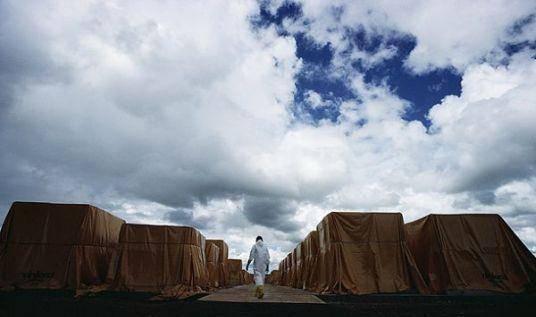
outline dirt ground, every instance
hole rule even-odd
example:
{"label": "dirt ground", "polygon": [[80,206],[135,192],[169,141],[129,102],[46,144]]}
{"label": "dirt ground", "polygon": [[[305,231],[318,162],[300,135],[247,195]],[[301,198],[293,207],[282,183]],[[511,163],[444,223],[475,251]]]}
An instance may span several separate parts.
{"label": "dirt ground", "polygon": [[197,300],[204,295],[197,296],[184,300],[160,301],[148,301],[152,294],[138,293],[103,293],[90,297],[74,298],[73,293],[66,291],[18,291],[0,294],[0,316],[110,316],[239,316],[250,314],[258,316],[426,316],[532,316],[536,310],[536,296],[522,295],[438,296],[404,295],[373,295],[355,296],[323,295],[317,296],[327,304],[291,303],[273,303],[206,301]]}

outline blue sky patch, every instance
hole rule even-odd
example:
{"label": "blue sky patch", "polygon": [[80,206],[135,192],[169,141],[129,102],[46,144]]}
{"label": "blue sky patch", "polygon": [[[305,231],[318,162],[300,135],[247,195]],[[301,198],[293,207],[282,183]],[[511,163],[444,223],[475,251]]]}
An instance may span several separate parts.
{"label": "blue sky patch", "polygon": [[[366,67],[358,60],[352,64],[358,71],[364,74],[365,81],[370,84],[380,85],[385,83],[399,97],[409,101],[412,105],[402,117],[406,120],[419,120],[426,126],[430,125],[427,116],[429,109],[440,102],[446,95],[461,95],[461,76],[452,69],[441,69],[418,75],[413,73],[404,66],[404,62],[415,46],[415,39],[406,35],[395,36],[387,38],[377,35],[367,33],[362,29],[357,30],[348,30],[348,38],[350,42],[350,50],[355,49],[369,53],[375,53],[382,48],[389,47],[396,49],[396,55],[371,67]],[[338,105],[341,101],[359,98],[347,88],[346,83],[335,76],[329,76],[330,67],[334,53],[330,44],[320,45],[301,33],[293,34],[297,47],[296,55],[304,62],[304,69],[296,78],[297,89],[294,100],[296,104],[300,104],[299,110],[308,112],[314,121],[325,119],[336,121],[339,114],[338,109],[333,109],[334,105]],[[303,14],[299,5],[291,2],[285,2],[273,15],[262,6],[259,15],[252,20],[255,27],[267,27],[274,24],[281,34],[290,35],[281,27],[284,19],[297,19]],[[323,99],[329,101],[330,107],[313,108],[304,103],[305,95],[310,89],[321,95]]]}

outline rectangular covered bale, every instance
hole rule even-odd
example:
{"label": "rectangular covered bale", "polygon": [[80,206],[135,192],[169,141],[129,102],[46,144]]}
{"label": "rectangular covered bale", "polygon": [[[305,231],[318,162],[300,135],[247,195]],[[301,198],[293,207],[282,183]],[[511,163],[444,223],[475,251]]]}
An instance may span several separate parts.
{"label": "rectangular covered bale", "polygon": [[402,215],[398,213],[370,213],[348,212],[332,212],[323,219],[317,227],[319,238],[318,284],[316,290],[322,292],[360,294],[383,293],[394,293],[414,291],[427,292],[426,287],[406,243]]}
{"label": "rectangular covered bale", "polygon": [[207,265],[208,283],[209,287],[220,287],[220,276],[219,272],[220,268],[219,261],[219,256],[220,252],[218,247],[213,243],[206,243],[205,250]]}
{"label": "rectangular covered bale", "polygon": [[228,258],[228,254],[229,250],[227,243],[223,240],[219,239],[207,239],[206,242],[215,244],[219,248],[218,263],[218,271],[217,273],[219,281],[219,287],[224,287],[228,285],[229,275],[225,263]]}
{"label": "rectangular covered bale", "polygon": [[302,288],[310,290],[316,287],[318,283],[317,263],[319,254],[318,237],[318,232],[315,230],[309,233],[306,237],[303,242],[303,246],[304,256],[302,268]]}
{"label": "rectangular covered bale", "polygon": [[14,202],[11,207],[6,217],[0,233],[0,286],[7,287],[57,289],[65,288],[76,289],[104,283],[111,257],[117,246],[119,238],[119,234],[124,221],[99,208],[85,204],[67,204],[24,202]]}
{"label": "rectangular covered bale", "polygon": [[293,255],[293,265],[294,267],[292,277],[293,275],[292,283],[291,287],[298,288],[303,288],[303,269],[304,259],[303,242],[300,242],[295,248],[292,253]]}
{"label": "rectangular covered bale", "polygon": [[238,259],[227,259],[225,263],[229,278],[228,286],[235,286],[243,284],[242,275],[242,260]]}
{"label": "rectangular covered bale", "polygon": [[463,291],[480,290],[513,293],[519,293],[533,289],[536,281],[536,260],[534,256],[498,214],[472,214],[440,215],[432,214],[405,225],[408,244],[415,258],[417,264],[431,290],[436,293],[455,291]]}
{"label": "rectangular covered bale", "polygon": [[282,285],[286,286],[290,286],[291,276],[291,253],[290,253],[284,258],[283,263],[282,281]]}
{"label": "rectangular covered bale", "polygon": [[280,270],[272,270],[266,277],[266,282],[267,284],[278,285],[280,284]]}
{"label": "rectangular covered bale", "polygon": [[253,279],[253,275],[246,271],[247,270],[242,270],[241,273],[241,284],[248,285],[246,284],[251,284],[254,282]]}
{"label": "rectangular covered bale", "polygon": [[184,293],[195,292],[199,291],[207,286],[207,274],[205,254],[205,238],[197,229],[190,227],[135,224],[125,224],[121,230],[120,241],[120,247],[116,261],[116,266],[111,268],[108,275],[111,282],[111,289],[123,291],[152,292],[166,294],[170,294],[170,297],[181,297]]}

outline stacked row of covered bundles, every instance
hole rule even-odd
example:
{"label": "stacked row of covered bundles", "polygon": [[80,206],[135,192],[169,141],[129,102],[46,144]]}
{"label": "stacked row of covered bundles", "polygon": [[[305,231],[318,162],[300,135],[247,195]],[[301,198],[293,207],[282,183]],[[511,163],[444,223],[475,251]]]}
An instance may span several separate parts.
{"label": "stacked row of covered bundles", "polygon": [[276,283],[317,292],[347,294],[394,293],[447,293],[465,291],[491,291],[511,293],[525,292],[533,289],[536,281],[536,259],[500,216],[487,214],[431,215],[404,225],[402,215],[398,213],[333,212],[327,215],[318,225],[279,265],[279,279]]}
{"label": "stacked row of covered bundles", "polygon": [[[213,287],[229,286],[229,271],[227,267],[228,247],[224,240],[207,240],[196,228],[177,226],[163,226],[139,224],[128,224],[124,221],[99,208],[85,204],[55,204],[49,203],[15,202],[11,206],[0,232],[0,289],[28,288],[125,291],[162,293],[164,296],[181,297]],[[238,281],[245,281],[247,277],[243,276]]]}

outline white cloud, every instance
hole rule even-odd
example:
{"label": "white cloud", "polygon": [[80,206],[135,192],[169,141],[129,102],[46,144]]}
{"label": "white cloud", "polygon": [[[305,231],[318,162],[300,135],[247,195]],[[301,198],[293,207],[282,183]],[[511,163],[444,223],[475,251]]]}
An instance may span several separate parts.
{"label": "white cloud", "polygon": [[[319,43],[331,43],[333,48],[339,53],[347,51],[352,45],[347,35],[348,29],[356,31],[364,30],[368,37],[378,35],[388,38],[408,35],[415,38],[416,46],[409,55],[405,65],[419,74],[436,68],[453,67],[461,72],[469,65],[487,57],[491,58],[504,57],[497,50],[499,45],[506,41],[519,42],[536,38],[535,27],[536,23],[533,21],[523,28],[520,34],[511,33],[513,25],[536,11],[536,5],[530,1],[508,1],[504,0],[486,1],[428,1],[417,0],[411,1],[355,1],[338,0],[334,1],[300,1],[302,5],[303,17],[287,27],[292,32],[304,31]],[[393,51],[381,49],[376,53],[353,47],[352,60],[362,59],[367,64],[373,64],[379,59],[392,57]],[[342,62],[336,59],[336,63]]]}
{"label": "white cloud", "polygon": [[532,137],[536,132],[535,122],[536,118],[536,109],[532,106],[536,101],[536,96],[532,88],[536,83],[536,61],[527,54],[519,53],[508,66],[501,66],[494,68],[484,64],[470,68],[464,76],[461,97],[450,96],[429,111],[433,129],[439,132],[437,136],[443,146],[443,155],[459,158],[448,167],[454,174],[449,190],[463,190],[469,188],[475,184],[495,186],[506,180],[529,176],[534,172],[535,162]]}
{"label": "white cloud", "polygon": [[311,108],[316,109],[330,105],[322,98],[322,96],[318,93],[314,91],[310,90],[305,93],[305,99],[307,102],[311,107]]}

